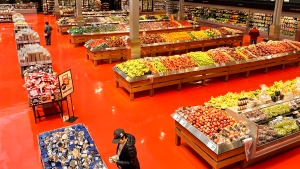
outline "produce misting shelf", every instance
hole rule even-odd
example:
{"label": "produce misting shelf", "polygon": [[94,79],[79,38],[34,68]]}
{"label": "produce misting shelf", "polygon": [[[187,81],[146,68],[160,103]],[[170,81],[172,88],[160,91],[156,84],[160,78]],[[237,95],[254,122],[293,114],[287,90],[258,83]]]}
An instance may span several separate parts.
{"label": "produce misting shelf", "polygon": [[228,81],[229,75],[239,73],[246,73],[245,76],[248,77],[251,70],[264,69],[266,74],[269,67],[280,65],[282,65],[282,69],[284,69],[285,64],[292,63],[297,63],[297,66],[299,66],[300,60],[300,51],[293,51],[274,55],[241,61],[228,62],[224,64],[216,64],[209,66],[205,66],[179,70],[175,71],[169,71],[165,73],[161,73],[130,78],[116,67],[113,67],[115,74],[116,87],[118,88],[120,85],[129,92],[130,100],[133,101],[135,92],[150,90],[150,96],[154,96],[154,89],[167,86],[176,85],[178,90],[181,90],[181,84],[189,82],[202,81],[202,85],[206,85],[206,80],[211,78],[225,76],[225,81]]}
{"label": "produce misting shelf", "polygon": [[[102,39],[106,37],[119,36],[124,36],[129,35],[129,31],[116,31],[114,32],[107,32],[84,34],[80,34],[72,35],[74,34],[69,34],[69,39],[70,43],[74,45],[74,47],[78,46],[92,39]],[[143,32],[154,34],[157,33],[167,33],[172,32],[185,31],[200,30],[199,26],[188,26],[186,27],[170,28],[166,29],[148,30],[142,31],[144,30],[140,30],[140,34],[143,34]]]}
{"label": "produce misting shelf", "polygon": [[[190,49],[202,49],[203,52],[205,47],[210,47],[214,46],[217,47],[225,45],[228,46],[232,46],[236,44],[242,45],[243,40],[243,36],[242,34],[238,34],[236,35],[230,35],[219,37],[207,39],[200,40],[182,41],[175,42],[169,43],[161,43],[149,44],[141,45],[141,56],[157,56],[157,54],[164,53],[168,53],[169,56],[173,54],[174,51],[177,51],[184,50],[186,54]],[[87,59],[93,60],[95,66],[96,66],[98,61],[100,61],[104,59],[109,59],[109,63],[111,63],[113,58],[114,59],[119,58],[124,59],[122,58],[127,57],[129,47],[117,47],[115,48],[109,48],[101,50],[95,50],[88,48],[87,49]]]}
{"label": "produce misting shelf", "polygon": [[[237,110],[237,107],[233,107],[231,108],[227,108],[226,111],[230,116],[239,121],[243,121],[246,126],[250,129],[252,133],[251,136],[253,138],[253,142],[251,147],[249,151],[250,151],[249,160],[244,162],[244,167],[246,167],[272,157],[276,155],[297,147],[300,146],[300,131],[295,132],[290,134],[276,139],[272,141],[266,143],[262,145],[257,145],[258,139],[258,134],[259,124],[251,121],[240,114],[242,112]],[[276,105],[283,104],[297,99],[300,97],[289,97],[281,101],[269,104],[262,105],[258,107],[253,108],[244,110],[244,112],[248,112]]]}

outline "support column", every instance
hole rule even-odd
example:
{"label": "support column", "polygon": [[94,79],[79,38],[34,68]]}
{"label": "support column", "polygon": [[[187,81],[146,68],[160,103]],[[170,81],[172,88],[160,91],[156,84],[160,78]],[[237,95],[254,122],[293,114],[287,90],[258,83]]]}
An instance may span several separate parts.
{"label": "support column", "polygon": [[295,36],[295,41],[300,41],[300,23],[298,22],[297,28]]}
{"label": "support column", "polygon": [[184,7],[184,0],[179,0],[179,6],[178,4],[179,8],[178,14],[177,18],[178,16],[177,20],[184,20],[184,14],[185,16]]}
{"label": "support column", "polygon": [[130,36],[128,40],[128,45],[129,47],[127,60],[140,58],[141,52],[141,47],[139,35],[139,7],[138,5],[134,5],[136,1],[137,0],[129,0],[129,7],[130,11],[129,15],[130,17],[129,22],[130,32]]}
{"label": "support column", "polygon": [[279,40],[280,34],[280,27],[281,29],[280,22],[282,12],[283,0],[276,0],[275,5],[273,17],[273,22],[271,26],[270,24],[269,33],[269,40]]}
{"label": "support column", "polygon": [[250,30],[250,21],[253,20],[253,16],[251,16],[251,12],[249,9],[247,16],[248,14],[246,21],[246,32],[244,33],[248,34]]}
{"label": "support column", "polygon": [[57,21],[61,16],[60,15],[60,10],[58,0],[54,0],[55,5],[54,6],[54,13]]}
{"label": "support column", "polygon": [[81,0],[76,0],[76,17],[78,26],[80,27],[84,26],[84,21],[82,13],[82,4]]}

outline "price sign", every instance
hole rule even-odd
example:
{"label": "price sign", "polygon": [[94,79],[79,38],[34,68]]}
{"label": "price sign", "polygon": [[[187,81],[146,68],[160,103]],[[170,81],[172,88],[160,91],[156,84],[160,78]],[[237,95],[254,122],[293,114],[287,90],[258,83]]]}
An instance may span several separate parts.
{"label": "price sign", "polygon": [[214,143],[210,141],[209,141],[206,146],[212,150],[213,151],[215,151],[216,147],[215,143]]}
{"label": "price sign", "polygon": [[176,74],[176,71],[172,71],[172,74]]}
{"label": "price sign", "polygon": [[184,119],[181,119],[179,123],[184,127],[188,124],[187,123]]}
{"label": "price sign", "polygon": [[282,103],[282,100],[278,100],[280,101],[277,101],[277,103]]}
{"label": "price sign", "polygon": [[240,64],[240,62],[238,61],[236,61],[236,64]]}
{"label": "price sign", "polygon": [[299,99],[299,96],[295,96],[294,99]]}
{"label": "price sign", "polygon": [[267,56],[267,59],[271,59],[272,57],[271,56]]}
{"label": "price sign", "polygon": [[265,105],[261,105],[260,108],[265,108],[267,106]]}
{"label": "price sign", "polygon": [[163,76],[163,73],[159,73],[160,76]]}
{"label": "price sign", "polygon": [[179,73],[184,73],[184,70],[179,70]]}
{"label": "price sign", "polygon": [[180,116],[178,114],[174,114],[173,118],[174,118],[176,122],[177,120],[177,123],[180,119]]}
{"label": "price sign", "polygon": [[221,66],[219,64],[215,64],[217,68],[218,67]]}
{"label": "price sign", "polygon": [[252,108],[249,108],[244,111],[248,112],[251,112],[252,110]]}
{"label": "price sign", "polygon": [[225,66],[225,63],[221,63],[220,66]]}

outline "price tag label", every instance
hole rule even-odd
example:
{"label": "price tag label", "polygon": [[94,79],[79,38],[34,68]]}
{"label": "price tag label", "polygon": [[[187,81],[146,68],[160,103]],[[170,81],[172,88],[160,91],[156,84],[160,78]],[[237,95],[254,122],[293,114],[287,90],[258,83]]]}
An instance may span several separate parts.
{"label": "price tag label", "polygon": [[277,103],[282,103],[282,100],[278,100],[280,101],[277,101]]}
{"label": "price tag label", "polygon": [[240,62],[238,61],[236,61],[236,64],[240,64]]}
{"label": "price tag label", "polygon": [[163,73],[159,73],[160,76],[163,76]]}
{"label": "price tag label", "polygon": [[265,108],[267,106],[265,105],[261,105],[260,108]]}
{"label": "price tag label", "polygon": [[207,143],[207,147],[213,151],[215,151],[216,147],[215,143],[214,143],[210,141]]}
{"label": "price tag label", "polygon": [[179,123],[184,127],[188,124],[187,123],[184,119],[181,119]]}
{"label": "price tag label", "polygon": [[176,74],[176,71],[172,71],[172,74]]}
{"label": "price tag label", "polygon": [[217,68],[218,67],[221,66],[219,64],[215,64]]}
{"label": "price tag label", "polygon": [[253,111],[252,108],[249,108],[244,111],[249,112]]}
{"label": "price tag label", "polygon": [[184,73],[184,70],[179,70],[179,73]]}
{"label": "price tag label", "polygon": [[174,120],[178,122],[180,120],[180,116],[177,114],[176,114],[173,116]]}
{"label": "price tag label", "polygon": [[273,57],[271,56],[267,56],[267,59],[271,59]]}
{"label": "price tag label", "polygon": [[299,99],[299,96],[295,96],[294,99]]}

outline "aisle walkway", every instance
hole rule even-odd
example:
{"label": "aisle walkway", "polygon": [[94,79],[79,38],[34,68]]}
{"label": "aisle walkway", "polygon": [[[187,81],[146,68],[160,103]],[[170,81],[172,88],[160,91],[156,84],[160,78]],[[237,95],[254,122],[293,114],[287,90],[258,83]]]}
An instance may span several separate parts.
{"label": "aisle walkway", "polygon": [[[75,123],[84,123],[88,128],[102,156],[110,169],[116,169],[115,165],[108,164],[108,157],[115,155],[115,145],[111,144],[113,130],[118,127],[123,127],[128,132],[132,133],[136,136],[138,153],[142,169],[209,169],[209,165],[194,152],[186,143],[179,147],[174,145],[174,122],[170,116],[177,108],[181,106],[202,104],[213,96],[223,95],[229,91],[255,90],[263,83],[270,85],[275,81],[292,79],[299,76],[300,70],[296,67],[288,67],[283,71],[273,67],[267,75],[259,71],[251,73],[249,78],[244,78],[242,74],[230,76],[229,82],[224,82],[222,78],[215,79],[204,87],[198,85],[184,84],[181,92],[176,91],[176,86],[155,90],[155,97],[149,97],[147,92],[138,93],[134,102],[129,101],[129,96],[124,90],[115,88],[112,68],[115,64],[105,64],[94,67],[92,62],[86,59],[84,47],[73,48],[69,43],[67,34],[62,36],[57,33],[54,17],[41,15],[25,15],[26,21],[34,27],[41,37],[41,44],[45,46],[43,35],[44,22],[48,20],[54,29],[52,37],[52,46],[46,47],[52,54],[54,70],[59,73],[69,69],[72,69],[75,88],[73,98],[75,113],[79,118]],[[0,24],[0,47],[1,51],[0,76],[0,169],[41,169],[37,148],[37,133],[69,125],[58,118],[47,119],[39,123],[34,123],[32,111],[29,107],[25,89],[22,87],[24,82],[19,73],[16,48],[12,32],[13,24]],[[293,165],[300,157],[300,147],[249,168],[254,169],[298,169],[299,165]],[[234,165],[227,169],[233,169],[238,168]]]}

